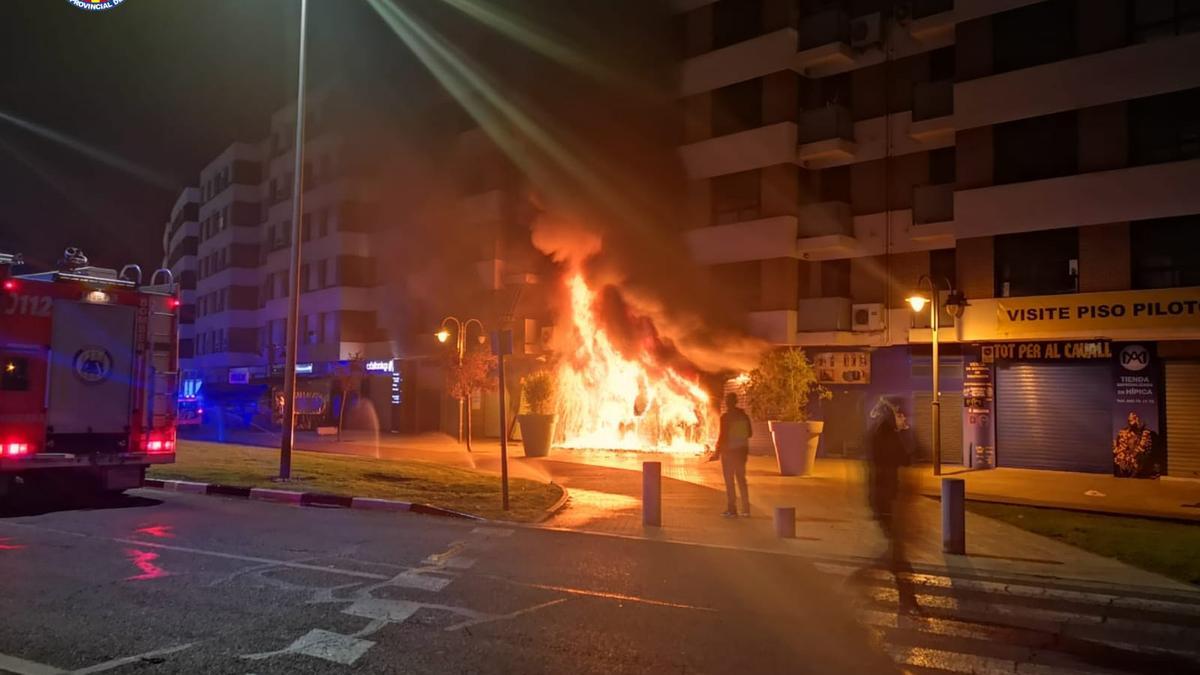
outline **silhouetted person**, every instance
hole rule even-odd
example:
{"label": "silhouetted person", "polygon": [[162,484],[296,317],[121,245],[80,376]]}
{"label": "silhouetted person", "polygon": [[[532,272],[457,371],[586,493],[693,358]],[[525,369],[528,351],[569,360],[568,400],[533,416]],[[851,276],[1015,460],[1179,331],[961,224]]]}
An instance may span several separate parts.
{"label": "silhouetted person", "polygon": [[730,393],[725,397],[726,411],[720,418],[720,427],[716,449],[722,465],[727,495],[727,509],[722,515],[726,517],[736,517],[738,503],[734,485],[740,490],[742,515],[748,517],[750,513],[746,468],[752,431],[750,418],[738,405],[737,394]]}
{"label": "silhouetted person", "polygon": [[885,555],[885,562],[895,576],[901,609],[916,610],[917,606],[914,592],[908,579],[901,575],[912,571],[906,555],[906,542],[912,517],[908,514],[911,496],[902,475],[902,468],[912,463],[901,432],[908,428],[906,417],[893,400],[883,396],[872,411],[872,419],[867,441],[868,459],[868,500],[874,516],[888,542],[888,551]]}

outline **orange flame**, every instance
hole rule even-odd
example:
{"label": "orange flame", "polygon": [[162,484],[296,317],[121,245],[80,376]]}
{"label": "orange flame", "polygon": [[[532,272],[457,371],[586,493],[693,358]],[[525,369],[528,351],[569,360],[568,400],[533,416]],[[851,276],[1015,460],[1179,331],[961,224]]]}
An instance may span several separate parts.
{"label": "orange flame", "polygon": [[616,349],[610,336],[596,318],[596,295],[579,272],[567,276],[570,307],[565,345],[560,342],[563,358],[556,372],[558,388],[558,446],[567,448],[646,451],[685,454],[701,454],[713,432],[710,398],[693,376],[689,377],[658,361],[651,352],[643,348],[631,357]]}

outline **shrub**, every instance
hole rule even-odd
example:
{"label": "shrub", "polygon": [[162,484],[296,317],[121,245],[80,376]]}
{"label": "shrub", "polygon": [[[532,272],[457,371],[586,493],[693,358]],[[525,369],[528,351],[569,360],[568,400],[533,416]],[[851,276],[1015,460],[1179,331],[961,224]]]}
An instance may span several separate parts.
{"label": "shrub", "polygon": [[802,348],[788,348],[769,352],[765,355],[759,366],[750,373],[746,391],[751,413],[756,419],[792,422],[801,422],[807,420],[807,409],[810,397],[815,395],[820,399],[828,399],[832,394],[818,383],[816,373]]}
{"label": "shrub", "polygon": [[532,413],[537,414],[552,414],[554,410],[556,382],[553,375],[548,371],[542,370],[530,374],[524,378],[523,385],[524,396]]}

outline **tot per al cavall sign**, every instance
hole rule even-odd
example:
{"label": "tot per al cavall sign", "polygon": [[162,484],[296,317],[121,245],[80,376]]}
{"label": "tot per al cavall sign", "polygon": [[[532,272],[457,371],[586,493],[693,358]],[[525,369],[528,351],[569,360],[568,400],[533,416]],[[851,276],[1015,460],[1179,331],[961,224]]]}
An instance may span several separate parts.
{"label": "tot per al cavall sign", "polygon": [[997,325],[999,334],[1059,333],[1063,331],[1130,329],[1147,329],[1195,328],[1200,322],[1200,287],[1104,293],[1090,293],[1020,298],[1002,298],[997,300]]}

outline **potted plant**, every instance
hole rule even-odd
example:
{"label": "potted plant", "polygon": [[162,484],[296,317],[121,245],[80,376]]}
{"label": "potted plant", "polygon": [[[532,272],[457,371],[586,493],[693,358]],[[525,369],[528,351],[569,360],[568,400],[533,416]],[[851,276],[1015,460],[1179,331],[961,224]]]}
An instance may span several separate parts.
{"label": "potted plant", "polygon": [[750,373],[746,391],[751,413],[755,419],[768,419],[780,473],[786,476],[811,474],[824,422],[808,420],[807,409],[811,397],[830,399],[830,392],[818,384],[817,375],[802,349],[790,348],[769,352],[757,368]]}
{"label": "potted plant", "polygon": [[530,412],[518,415],[525,455],[529,457],[544,457],[549,454],[553,436],[556,417],[554,413],[555,397],[555,379],[549,371],[542,370],[530,374],[524,378],[522,385],[524,397]]}

